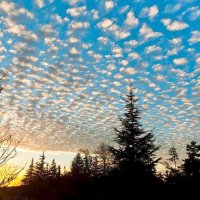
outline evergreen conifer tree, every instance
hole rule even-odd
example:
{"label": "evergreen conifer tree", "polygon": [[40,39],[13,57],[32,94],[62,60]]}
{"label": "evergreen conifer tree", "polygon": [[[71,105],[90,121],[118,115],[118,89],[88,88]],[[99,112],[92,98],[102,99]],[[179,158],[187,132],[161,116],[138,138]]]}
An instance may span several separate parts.
{"label": "evergreen conifer tree", "polygon": [[36,163],[35,168],[35,175],[37,180],[41,180],[42,179],[44,180],[46,176],[46,170],[47,172],[46,168],[45,157],[44,152],[43,152],[39,159],[40,160]]}
{"label": "evergreen conifer tree", "polygon": [[49,168],[49,171],[48,175],[50,179],[54,179],[57,178],[57,168],[56,164],[55,159],[53,159],[51,164]]}
{"label": "evergreen conifer tree", "polygon": [[84,173],[84,162],[80,154],[81,153],[77,153],[77,154],[73,160],[72,162],[71,169],[71,174],[72,176],[76,176],[83,175]]}
{"label": "evergreen conifer tree", "polygon": [[123,99],[125,103],[125,113],[119,119],[121,123],[121,129],[115,129],[116,134],[115,141],[119,146],[118,148],[111,147],[111,151],[113,154],[115,163],[119,166],[124,163],[140,164],[147,170],[153,172],[155,171],[155,164],[160,160],[156,158],[155,152],[160,148],[155,145],[155,140],[152,132],[146,132],[142,127],[140,120],[140,111],[136,104],[138,100],[134,94],[134,89],[131,84],[128,92]]}
{"label": "evergreen conifer tree", "polygon": [[30,164],[28,169],[25,175],[23,180],[22,181],[23,185],[31,185],[34,181],[34,177],[35,179],[34,174],[34,159],[32,159],[31,164]]}
{"label": "evergreen conifer tree", "polygon": [[183,160],[184,162],[182,166],[184,171],[186,175],[191,176],[200,176],[200,145],[197,145],[195,141],[192,141],[191,143],[187,145],[186,150],[187,155],[188,157],[184,160]]}

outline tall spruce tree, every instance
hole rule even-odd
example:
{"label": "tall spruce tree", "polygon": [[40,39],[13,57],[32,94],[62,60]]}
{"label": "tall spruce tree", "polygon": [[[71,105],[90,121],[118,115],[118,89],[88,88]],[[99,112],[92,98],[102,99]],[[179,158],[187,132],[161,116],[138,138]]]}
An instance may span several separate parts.
{"label": "tall spruce tree", "polygon": [[140,115],[140,111],[136,104],[138,100],[134,94],[134,88],[130,84],[129,93],[124,95],[126,96],[122,98],[125,103],[125,112],[122,117],[118,117],[121,123],[121,129],[115,128],[116,135],[115,142],[120,146],[117,148],[111,147],[111,151],[114,155],[114,159],[118,166],[124,163],[130,163],[135,164],[137,163],[143,166],[147,170],[153,172],[155,171],[155,165],[159,160],[160,158],[156,159],[155,152],[160,148],[155,145],[155,140],[152,132],[146,132],[142,127],[140,120],[141,119]]}
{"label": "tall spruce tree", "polygon": [[77,153],[75,157],[72,162],[71,169],[71,174],[72,176],[76,176],[83,175],[84,173],[84,162],[80,154],[81,153]]}
{"label": "tall spruce tree", "polygon": [[48,176],[50,179],[54,179],[57,178],[57,168],[56,164],[55,159],[53,159],[48,171]]}
{"label": "tall spruce tree", "polygon": [[34,159],[32,158],[31,164],[30,164],[28,169],[25,175],[23,180],[22,181],[23,185],[31,185],[34,181],[35,176],[34,175]]}
{"label": "tall spruce tree", "polygon": [[183,160],[184,162],[182,166],[183,169],[186,175],[191,176],[198,176],[199,178],[200,174],[200,145],[197,145],[195,141],[192,141],[191,143],[187,145],[186,150],[187,155],[188,157],[184,160]]}
{"label": "tall spruce tree", "polygon": [[36,163],[35,168],[35,175],[37,180],[45,179],[46,175],[46,170],[47,172],[46,168],[45,157],[44,152],[43,152],[39,159],[40,160]]}
{"label": "tall spruce tree", "polygon": [[97,177],[100,175],[101,175],[101,169],[99,165],[98,155],[97,157],[97,155],[93,157],[92,160],[91,170],[92,176]]}
{"label": "tall spruce tree", "polygon": [[84,174],[89,177],[90,176],[92,175],[92,160],[93,162],[92,157],[90,154],[89,150],[87,149],[80,149],[80,152],[85,155],[83,156],[84,170]]}
{"label": "tall spruce tree", "polygon": [[175,147],[173,143],[171,144],[174,146],[171,147],[169,151],[169,155],[172,156],[167,160],[169,160],[174,163],[174,167],[176,170],[177,166],[177,161],[179,160],[179,156]]}

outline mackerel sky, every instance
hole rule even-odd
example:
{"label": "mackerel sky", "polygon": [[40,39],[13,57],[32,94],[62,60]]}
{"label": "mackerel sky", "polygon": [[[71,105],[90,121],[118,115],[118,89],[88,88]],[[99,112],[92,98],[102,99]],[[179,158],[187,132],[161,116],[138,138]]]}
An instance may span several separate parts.
{"label": "mackerel sky", "polygon": [[25,148],[37,150],[66,151],[75,151],[83,147],[94,148],[103,141],[109,143],[113,140],[113,128],[119,126],[118,117],[123,111],[123,103],[120,99],[121,94],[127,92],[127,87],[131,81],[136,89],[135,94],[139,99],[138,103],[141,112],[143,127],[147,130],[152,130],[155,134],[157,143],[163,146],[161,152],[171,147],[172,138],[181,152],[187,143],[192,140],[200,141],[199,137],[200,131],[199,119],[200,115],[200,81],[199,77],[200,69],[200,32],[199,28],[200,20],[200,10],[198,0],[159,0],[155,1],[151,0],[146,1],[138,0],[63,0],[14,0],[12,1],[0,1],[0,67],[3,72],[9,72],[3,82],[8,84],[0,97],[2,120],[2,130],[10,126],[10,132],[17,137],[24,137],[21,146]]}

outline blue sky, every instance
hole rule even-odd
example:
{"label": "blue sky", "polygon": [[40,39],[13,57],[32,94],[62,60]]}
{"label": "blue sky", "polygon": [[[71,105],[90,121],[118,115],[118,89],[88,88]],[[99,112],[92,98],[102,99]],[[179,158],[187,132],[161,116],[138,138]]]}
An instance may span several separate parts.
{"label": "blue sky", "polygon": [[119,125],[117,117],[123,110],[123,103],[120,99],[121,93],[126,93],[128,84],[132,81],[136,89],[135,93],[139,98],[139,107],[142,111],[142,119],[145,129],[154,131],[158,144],[162,145],[160,152],[162,156],[171,146],[172,137],[180,153],[184,152],[185,146],[190,140],[199,140],[200,128],[199,124],[200,88],[199,69],[200,63],[200,33],[199,26],[200,12],[198,0],[150,1],[129,0],[123,1],[103,0],[99,1],[79,0],[34,0],[30,1],[22,0],[0,1],[0,69],[8,74],[4,81],[8,83],[0,97],[2,120],[2,129],[9,126],[11,132],[17,137],[23,136],[21,147],[26,149],[52,151],[64,151],[75,152],[80,148],[86,147],[92,149],[102,142],[111,143],[113,138],[113,128]]}

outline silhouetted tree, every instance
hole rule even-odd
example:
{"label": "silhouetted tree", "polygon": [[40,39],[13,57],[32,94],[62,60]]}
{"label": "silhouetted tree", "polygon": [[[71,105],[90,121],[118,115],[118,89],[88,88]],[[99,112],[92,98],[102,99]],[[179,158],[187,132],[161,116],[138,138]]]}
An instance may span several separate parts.
{"label": "silhouetted tree", "polygon": [[62,166],[58,165],[56,174],[56,178],[59,179],[61,176],[61,167]]}
{"label": "silhouetted tree", "polygon": [[177,162],[179,159],[179,157],[175,147],[174,148],[174,144],[171,149],[170,147],[169,154],[171,157],[167,160],[169,160],[174,163],[174,167],[176,170],[177,166]]}
{"label": "silhouetted tree", "polygon": [[57,168],[56,164],[55,159],[53,159],[48,171],[48,178],[53,179],[57,178]]}
{"label": "silhouetted tree", "polygon": [[33,182],[35,177],[34,176],[34,159],[32,158],[31,164],[29,166],[28,170],[27,170],[23,180],[22,179],[22,183],[25,185],[29,185],[33,183],[31,182]]}
{"label": "silhouetted tree", "polygon": [[152,132],[148,132],[144,131],[140,122],[140,112],[136,104],[138,100],[134,94],[134,89],[131,84],[128,92],[123,99],[125,103],[125,112],[123,116],[119,118],[122,128],[120,129],[115,128],[116,135],[115,142],[120,146],[117,148],[111,147],[111,151],[114,156],[115,161],[120,167],[120,164],[125,162],[138,163],[142,164],[148,171],[155,172],[155,164],[161,159],[155,159],[155,152],[160,148],[154,144],[155,140]]}
{"label": "silhouetted tree", "polygon": [[80,153],[77,153],[77,154],[73,160],[72,162],[71,169],[71,174],[72,176],[76,176],[83,175],[84,173],[84,162],[82,158]]}
{"label": "silhouetted tree", "polygon": [[98,162],[99,174],[104,175],[102,176],[108,175],[108,174],[110,171],[112,167],[113,159],[112,161],[112,156],[110,151],[109,146],[104,143],[101,143],[97,148],[94,153],[97,155]]}
{"label": "silhouetted tree", "polygon": [[92,155],[91,157],[90,153],[88,149],[80,149],[80,151],[84,156],[83,155],[84,170],[84,174],[89,177],[89,176],[93,175],[91,174],[92,172]]}
{"label": "silhouetted tree", "polygon": [[38,162],[36,162],[35,169],[35,176],[38,181],[44,179],[45,179],[46,175],[46,167],[45,158],[44,151],[40,157]]}
{"label": "silhouetted tree", "polygon": [[101,170],[99,164],[98,156],[97,155],[93,157],[92,162],[91,168],[91,172],[94,177],[97,177],[102,174],[100,172]]}
{"label": "silhouetted tree", "polygon": [[186,175],[191,176],[200,176],[200,145],[197,145],[195,141],[192,141],[191,143],[186,146],[186,152],[188,157],[184,160],[183,160],[184,162],[182,166],[184,171]]}
{"label": "silhouetted tree", "polygon": [[87,176],[91,176],[92,170],[92,156],[88,153],[87,152],[84,156],[83,160],[84,162],[84,174]]}
{"label": "silhouetted tree", "polygon": [[175,184],[179,181],[181,174],[180,170],[177,167],[177,161],[179,160],[179,156],[177,151],[172,141],[172,146],[169,150],[168,152],[170,157],[170,158],[167,159],[172,162],[173,162],[174,166],[172,167],[168,162],[164,162],[162,163],[166,168],[167,169],[165,174],[165,178],[167,182],[167,183],[171,184]]}

